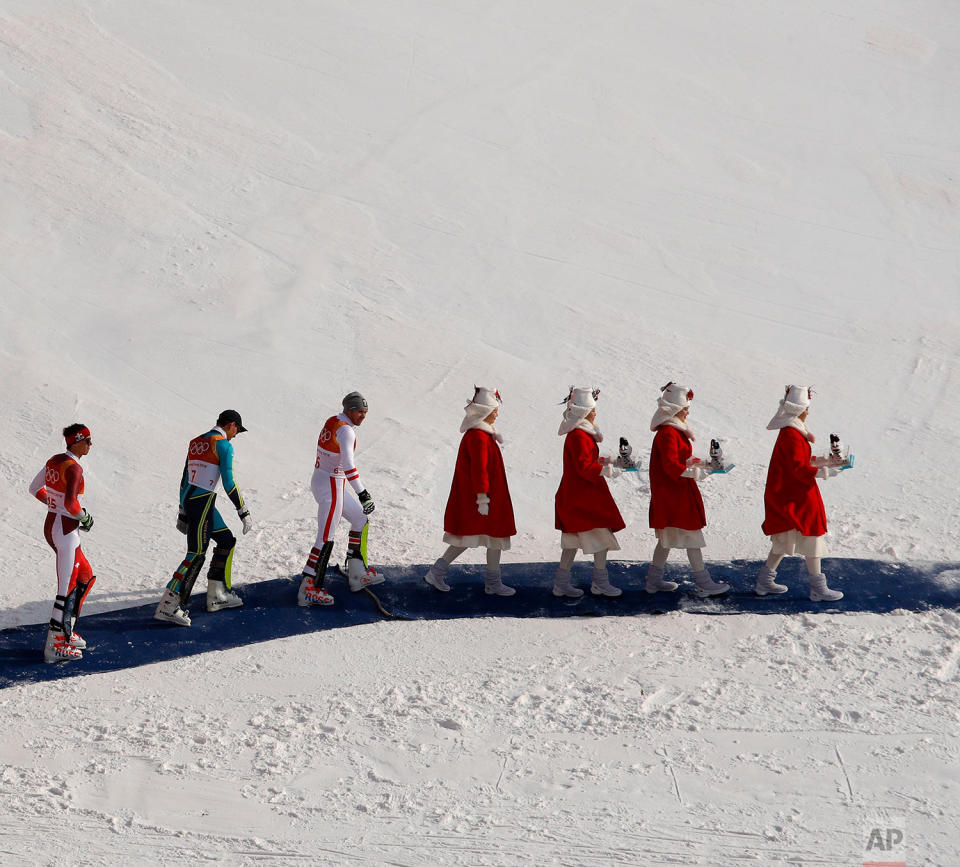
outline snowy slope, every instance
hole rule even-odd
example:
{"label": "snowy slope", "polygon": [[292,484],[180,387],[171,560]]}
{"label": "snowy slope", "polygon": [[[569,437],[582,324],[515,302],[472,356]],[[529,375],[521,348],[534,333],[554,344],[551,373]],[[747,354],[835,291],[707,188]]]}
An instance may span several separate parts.
{"label": "snowy slope", "polygon": [[[42,621],[49,613],[52,567],[25,484],[60,443],[59,428],[78,418],[94,428],[86,500],[98,523],[85,546],[100,576],[90,611],[151,600],[180,558],[174,500],[185,442],[232,405],[251,430],[237,441],[238,478],[258,525],[234,559],[238,585],[298,571],[316,530],[308,483],[318,427],[349,389],[364,391],[372,410],[360,434],[360,471],[377,503],[370,551],[379,564],[427,563],[437,556],[462,407],[474,383],[498,385],[505,399],[500,424],[520,532],[510,559],[547,561],[556,556],[552,498],[559,476],[558,404],[571,382],[601,387],[600,425],[646,452],[657,388],[677,377],[697,391],[691,419],[701,438],[724,437],[737,471],[704,483],[710,560],[762,557],[762,486],[773,435],[764,428],[786,381],[812,382],[817,392],[810,423],[822,440],[836,429],[857,453],[857,469],[825,485],[832,555],[956,561],[960,518],[949,459],[960,445],[960,278],[960,95],[960,12],[949,2],[575,2],[250,2],[0,0],[0,367],[3,391],[0,515],[6,527],[0,625]],[[296,862],[323,840],[332,862],[436,863],[436,850],[408,848],[411,834],[450,835],[460,863],[630,861],[659,834],[660,859],[709,864],[733,857],[723,841],[746,831],[789,846],[750,857],[858,862],[861,821],[871,809],[896,808],[918,832],[911,858],[949,864],[959,853],[936,816],[956,799],[957,622],[951,613],[894,618],[850,617],[640,621],[545,625],[532,641],[529,624],[399,624],[215,655],[181,676],[178,666],[70,683],[62,710],[26,732],[49,687],[16,688],[3,696],[5,814],[22,858],[66,815],[70,838],[63,863],[111,828],[119,844],[90,858],[259,857],[252,835]],[[622,559],[645,561],[653,545],[644,486],[621,478],[614,489],[625,516]],[[156,791],[186,792],[198,805],[220,797],[227,774],[248,809],[217,800],[224,819],[195,825],[177,850],[179,799],[151,803]],[[781,805],[755,793],[769,781],[743,771],[724,714],[737,718],[766,773],[799,778]],[[680,755],[705,790],[658,791],[628,767],[677,769]],[[890,757],[893,776],[833,785],[848,740],[863,768]],[[651,756],[620,732],[644,729],[640,689],[671,701],[650,733]],[[543,812],[587,842],[583,852],[544,832]],[[524,760],[502,767],[495,736],[518,743]],[[422,757],[385,772],[376,756],[401,749]],[[554,748],[582,756],[552,779]],[[581,720],[601,707],[610,716],[601,736]],[[641,838],[624,845],[625,802]],[[100,795],[73,789],[103,773]],[[887,702],[904,681],[907,709]],[[238,690],[232,714],[216,690]],[[342,766],[324,761],[349,739]],[[224,673],[255,670],[242,687]],[[558,740],[534,738],[538,727],[556,728]],[[227,760],[238,737],[250,754]],[[447,697],[463,718],[438,709]]]}

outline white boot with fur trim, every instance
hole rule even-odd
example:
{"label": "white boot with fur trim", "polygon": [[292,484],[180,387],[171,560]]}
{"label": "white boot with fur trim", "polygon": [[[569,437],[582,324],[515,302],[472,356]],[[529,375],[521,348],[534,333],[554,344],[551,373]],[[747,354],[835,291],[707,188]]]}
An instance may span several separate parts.
{"label": "white boot with fur trim", "polygon": [[714,582],[706,569],[693,573],[695,585],[695,593],[701,597],[706,597],[720,595],[730,590],[730,585],[724,582]]}
{"label": "white boot with fur trim", "polygon": [[612,585],[609,580],[608,571],[605,569],[598,569],[594,568],[593,577],[590,590],[591,594],[596,596],[617,597],[622,594],[622,590]]}
{"label": "white boot with fur trim", "polygon": [[810,599],[815,602],[826,601],[830,602],[842,599],[844,594],[840,591],[834,590],[828,587],[826,576],[822,573],[815,575],[808,575],[810,587]]}
{"label": "white boot with fur trim", "polygon": [[755,592],[758,596],[773,595],[777,595],[787,592],[788,586],[776,583],[775,579],[777,573],[768,567],[764,566],[760,570],[755,587]]}
{"label": "white boot with fur trim", "polygon": [[645,588],[647,593],[653,594],[659,592],[669,592],[676,591],[679,585],[672,581],[664,580],[664,567],[651,564],[646,575]]}
{"label": "white boot with fur trim", "polygon": [[451,564],[442,558],[438,558],[425,575],[424,578],[425,582],[436,590],[442,592],[449,592],[452,588],[445,582],[445,577]]}
{"label": "white boot with fur trim", "polygon": [[573,586],[570,571],[562,568],[558,568],[555,574],[552,594],[557,597],[578,598],[584,596],[584,590]]}
{"label": "white boot with fur trim", "polygon": [[502,583],[500,571],[488,571],[485,573],[484,592],[488,595],[505,596],[510,596],[514,595],[516,591],[514,588],[507,586]]}

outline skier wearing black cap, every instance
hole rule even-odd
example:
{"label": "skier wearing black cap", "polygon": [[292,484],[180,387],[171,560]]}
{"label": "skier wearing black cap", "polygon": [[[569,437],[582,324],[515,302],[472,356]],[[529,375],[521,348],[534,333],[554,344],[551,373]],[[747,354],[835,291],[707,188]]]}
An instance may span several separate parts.
{"label": "skier wearing black cap", "polygon": [[188,608],[188,600],[205,558],[210,539],[214,541],[215,547],[207,577],[207,610],[212,611],[242,606],[242,599],[231,590],[231,565],[236,539],[215,507],[217,485],[221,480],[226,493],[237,510],[245,535],[253,527],[250,515],[236,484],[233,471],[233,447],[230,441],[239,433],[246,431],[239,412],[225,409],[218,417],[216,427],[192,440],[189,445],[180,487],[180,506],[176,528],[187,535],[187,553],[165,590],[154,615],[156,619],[186,626],[191,624]]}
{"label": "skier wearing black cap", "polygon": [[[355,429],[363,423],[368,411],[368,402],[359,392],[353,391],[342,399],[343,412],[327,419],[318,438],[317,454],[311,488],[318,505],[318,535],[302,573],[297,603],[302,606],[334,604],[333,596],[323,587],[324,575],[332,552],[334,535],[341,518],[345,517],[350,524],[346,569],[350,591],[357,592],[369,586],[382,583],[384,579],[366,565],[366,533],[368,526],[367,516],[374,511],[374,501],[360,481],[354,458],[357,439]],[[345,495],[345,484],[350,483],[359,501]]]}

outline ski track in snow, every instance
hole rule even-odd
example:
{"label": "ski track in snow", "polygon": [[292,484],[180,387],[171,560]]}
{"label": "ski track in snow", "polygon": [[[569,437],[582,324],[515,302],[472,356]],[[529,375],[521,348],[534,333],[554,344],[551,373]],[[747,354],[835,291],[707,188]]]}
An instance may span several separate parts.
{"label": "ski track in snow", "polygon": [[[928,777],[938,766],[956,766],[957,682],[938,679],[939,662],[960,626],[954,612],[904,616],[861,615],[839,625],[820,618],[754,617],[698,622],[688,615],[567,622],[386,623],[280,642],[266,655],[248,649],[212,654],[162,668],[143,690],[138,670],[57,683],[59,712],[36,714],[50,685],[21,686],[0,696],[6,759],[1,769],[7,851],[27,861],[55,828],[91,860],[133,858],[173,864],[193,852],[206,860],[329,859],[331,863],[471,864],[540,863],[849,863],[860,828],[881,812],[906,816],[912,837],[938,848],[942,864],[958,853],[947,819],[958,794],[956,777],[931,790]],[[309,690],[302,689],[303,668],[312,670]],[[207,696],[201,705],[190,696],[198,689]]]}

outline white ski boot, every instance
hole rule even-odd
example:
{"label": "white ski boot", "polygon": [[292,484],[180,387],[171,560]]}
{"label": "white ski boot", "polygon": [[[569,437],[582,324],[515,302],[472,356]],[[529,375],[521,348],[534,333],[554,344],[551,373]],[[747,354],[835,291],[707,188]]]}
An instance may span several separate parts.
{"label": "white ski boot", "polygon": [[439,558],[430,568],[424,577],[425,582],[436,590],[442,592],[449,592],[451,588],[445,581],[445,577],[451,564],[442,558]]}
{"label": "white ski boot", "polygon": [[821,573],[816,575],[808,575],[810,587],[810,600],[816,602],[825,601],[832,602],[843,598],[844,593],[832,589],[827,586],[827,580],[825,575]]}
{"label": "white ski boot", "polygon": [[72,631],[70,638],[68,640],[71,646],[79,650],[83,650],[87,648],[87,643],[76,631]]}
{"label": "white ski boot", "polygon": [[596,596],[617,597],[622,594],[622,590],[612,585],[609,580],[608,573],[606,569],[599,570],[595,568],[593,572],[593,577],[590,589],[591,594]]}
{"label": "white ski boot", "polygon": [[227,589],[223,581],[208,581],[206,600],[206,607],[208,612],[214,612],[225,609],[243,607],[243,601],[241,597],[231,590]]}
{"label": "white ski boot", "polygon": [[695,585],[695,593],[701,597],[706,597],[718,595],[728,592],[730,589],[730,585],[724,582],[714,582],[706,569],[693,573]]}
{"label": "white ski boot", "polygon": [[569,570],[558,568],[554,577],[553,595],[557,597],[578,598],[584,596],[584,591],[572,585],[571,574]]}
{"label": "white ski boot", "polygon": [[677,590],[679,585],[675,582],[664,579],[664,567],[651,564],[646,575],[645,588],[647,593],[653,594],[659,592],[671,592]]}
{"label": "white ski boot", "polygon": [[181,607],[179,594],[175,593],[167,587],[155,611],[154,618],[161,621],[169,622],[179,625],[188,627],[192,624],[189,614],[185,609]]}
{"label": "white ski boot", "polygon": [[517,592],[514,588],[507,586],[502,583],[500,571],[487,571],[485,575],[484,588],[485,594],[507,597],[513,595]]}
{"label": "white ski boot", "polygon": [[347,556],[347,577],[350,591],[355,593],[370,587],[383,583],[385,579],[373,569],[365,566],[361,557]]}
{"label": "white ski boot", "polygon": [[759,596],[783,594],[789,589],[786,585],[779,584],[775,582],[777,572],[765,566],[761,568],[755,587],[755,593]]}
{"label": "white ski boot", "polygon": [[70,645],[69,640],[61,630],[50,628],[47,634],[44,650],[44,662],[49,663],[78,660],[82,658],[81,650]]}
{"label": "white ski boot", "polygon": [[297,601],[299,606],[304,607],[312,605],[330,605],[334,604],[334,599],[332,595],[324,589],[315,585],[314,580],[316,576],[311,576],[304,571],[298,592],[298,596]]}

